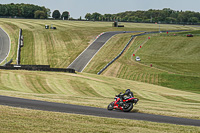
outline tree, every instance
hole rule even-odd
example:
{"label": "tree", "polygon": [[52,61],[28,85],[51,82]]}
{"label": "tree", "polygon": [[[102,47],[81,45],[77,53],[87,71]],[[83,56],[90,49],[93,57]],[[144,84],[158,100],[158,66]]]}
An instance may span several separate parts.
{"label": "tree", "polygon": [[177,21],[176,18],[171,17],[167,17],[166,20],[167,23],[172,23]]}
{"label": "tree", "polygon": [[8,12],[7,6],[1,5],[0,3],[0,16],[5,16],[9,13]]}
{"label": "tree", "polygon": [[98,21],[104,20],[111,21],[113,20],[135,22],[150,22],[152,23],[162,21],[160,22],[169,23],[196,23],[200,22],[200,14],[199,12],[187,11],[176,11],[169,8],[165,8],[161,10],[150,9],[147,11],[139,11],[141,10],[135,11],[128,11],[120,13],[114,14],[105,14],[102,16],[98,13],[93,13],[92,15],[88,13],[86,14],[85,18],[88,20],[92,19]]}
{"label": "tree", "polygon": [[42,19],[46,18],[46,15],[44,11],[37,10],[36,12],[35,10],[34,17],[34,18],[38,19]]}
{"label": "tree", "polygon": [[110,19],[112,15],[113,14],[104,14],[104,18],[108,21],[110,21]]}
{"label": "tree", "polygon": [[91,20],[92,15],[89,13],[88,12],[85,16],[86,21],[87,20]]}
{"label": "tree", "polygon": [[69,16],[69,12],[68,11],[64,11],[61,16],[61,18],[65,18],[63,19],[68,20]]}
{"label": "tree", "polygon": [[198,22],[198,18],[196,17],[191,17],[189,20],[189,22],[196,23]]}
{"label": "tree", "polygon": [[49,8],[46,8],[47,17],[51,17],[51,12]]}
{"label": "tree", "polygon": [[59,11],[60,10],[54,10],[53,14],[52,15],[53,18],[58,19],[59,19],[61,15]]}
{"label": "tree", "polygon": [[17,6],[12,3],[9,5],[9,11],[8,9],[10,16],[20,16],[18,14],[18,10]]}
{"label": "tree", "polygon": [[35,16],[35,12],[38,11],[43,11],[43,13],[41,14],[43,14],[41,18],[47,18],[47,16],[50,11],[48,8],[37,6],[39,5],[27,4],[22,3],[20,4],[16,4],[13,3],[9,4],[3,4],[1,5],[0,3],[0,16],[15,16],[27,18],[34,18]]}
{"label": "tree", "polygon": [[102,15],[99,13],[96,12],[92,14],[92,19],[95,21],[99,21],[99,19]]}

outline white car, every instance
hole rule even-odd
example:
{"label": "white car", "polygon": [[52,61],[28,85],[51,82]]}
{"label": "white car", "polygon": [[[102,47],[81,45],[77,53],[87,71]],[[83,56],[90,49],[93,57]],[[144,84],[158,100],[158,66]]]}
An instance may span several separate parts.
{"label": "white car", "polygon": [[140,57],[138,55],[135,60],[137,61],[141,61]]}

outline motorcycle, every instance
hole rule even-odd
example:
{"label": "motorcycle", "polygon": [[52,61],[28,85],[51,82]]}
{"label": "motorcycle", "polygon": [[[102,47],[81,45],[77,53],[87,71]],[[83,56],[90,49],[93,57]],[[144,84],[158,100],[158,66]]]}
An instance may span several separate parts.
{"label": "motorcycle", "polygon": [[[138,98],[130,97],[124,97],[124,95],[120,93],[119,95],[116,95],[114,99],[116,100],[112,102],[108,105],[107,109],[110,110],[117,109],[121,110],[125,112],[130,112],[133,108],[133,104],[134,104],[136,105],[139,100]],[[120,97],[123,97],[123,103],[120,103]]]}

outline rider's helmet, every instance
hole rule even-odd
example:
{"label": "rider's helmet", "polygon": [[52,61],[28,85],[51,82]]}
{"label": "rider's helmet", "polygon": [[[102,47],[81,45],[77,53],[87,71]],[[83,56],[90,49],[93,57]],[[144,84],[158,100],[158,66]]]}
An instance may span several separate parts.
{"label": "rider's helmet", "polygon": [[130,93],[130,89],[127,89],[125,93]]}

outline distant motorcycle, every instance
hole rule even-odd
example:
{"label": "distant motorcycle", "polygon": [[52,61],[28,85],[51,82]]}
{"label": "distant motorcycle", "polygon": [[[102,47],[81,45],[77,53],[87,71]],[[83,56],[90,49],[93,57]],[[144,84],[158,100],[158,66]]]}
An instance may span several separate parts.
{"label": "distant motorcycle", "polygon": [[[119,95],[116,95],[114,99],[116,100],[112,102],[108,105],[107,109],[110,110],[117,109],[121,110],[125,112],[130,112],[133,108],[133,104],[138,104],[136,103],[140,100],[138,98],[130,97],[126,97],[122,96],[124,95],[120,93]],[[120,104],[120,96],[124,97],[123,100],[123,103]]]}

